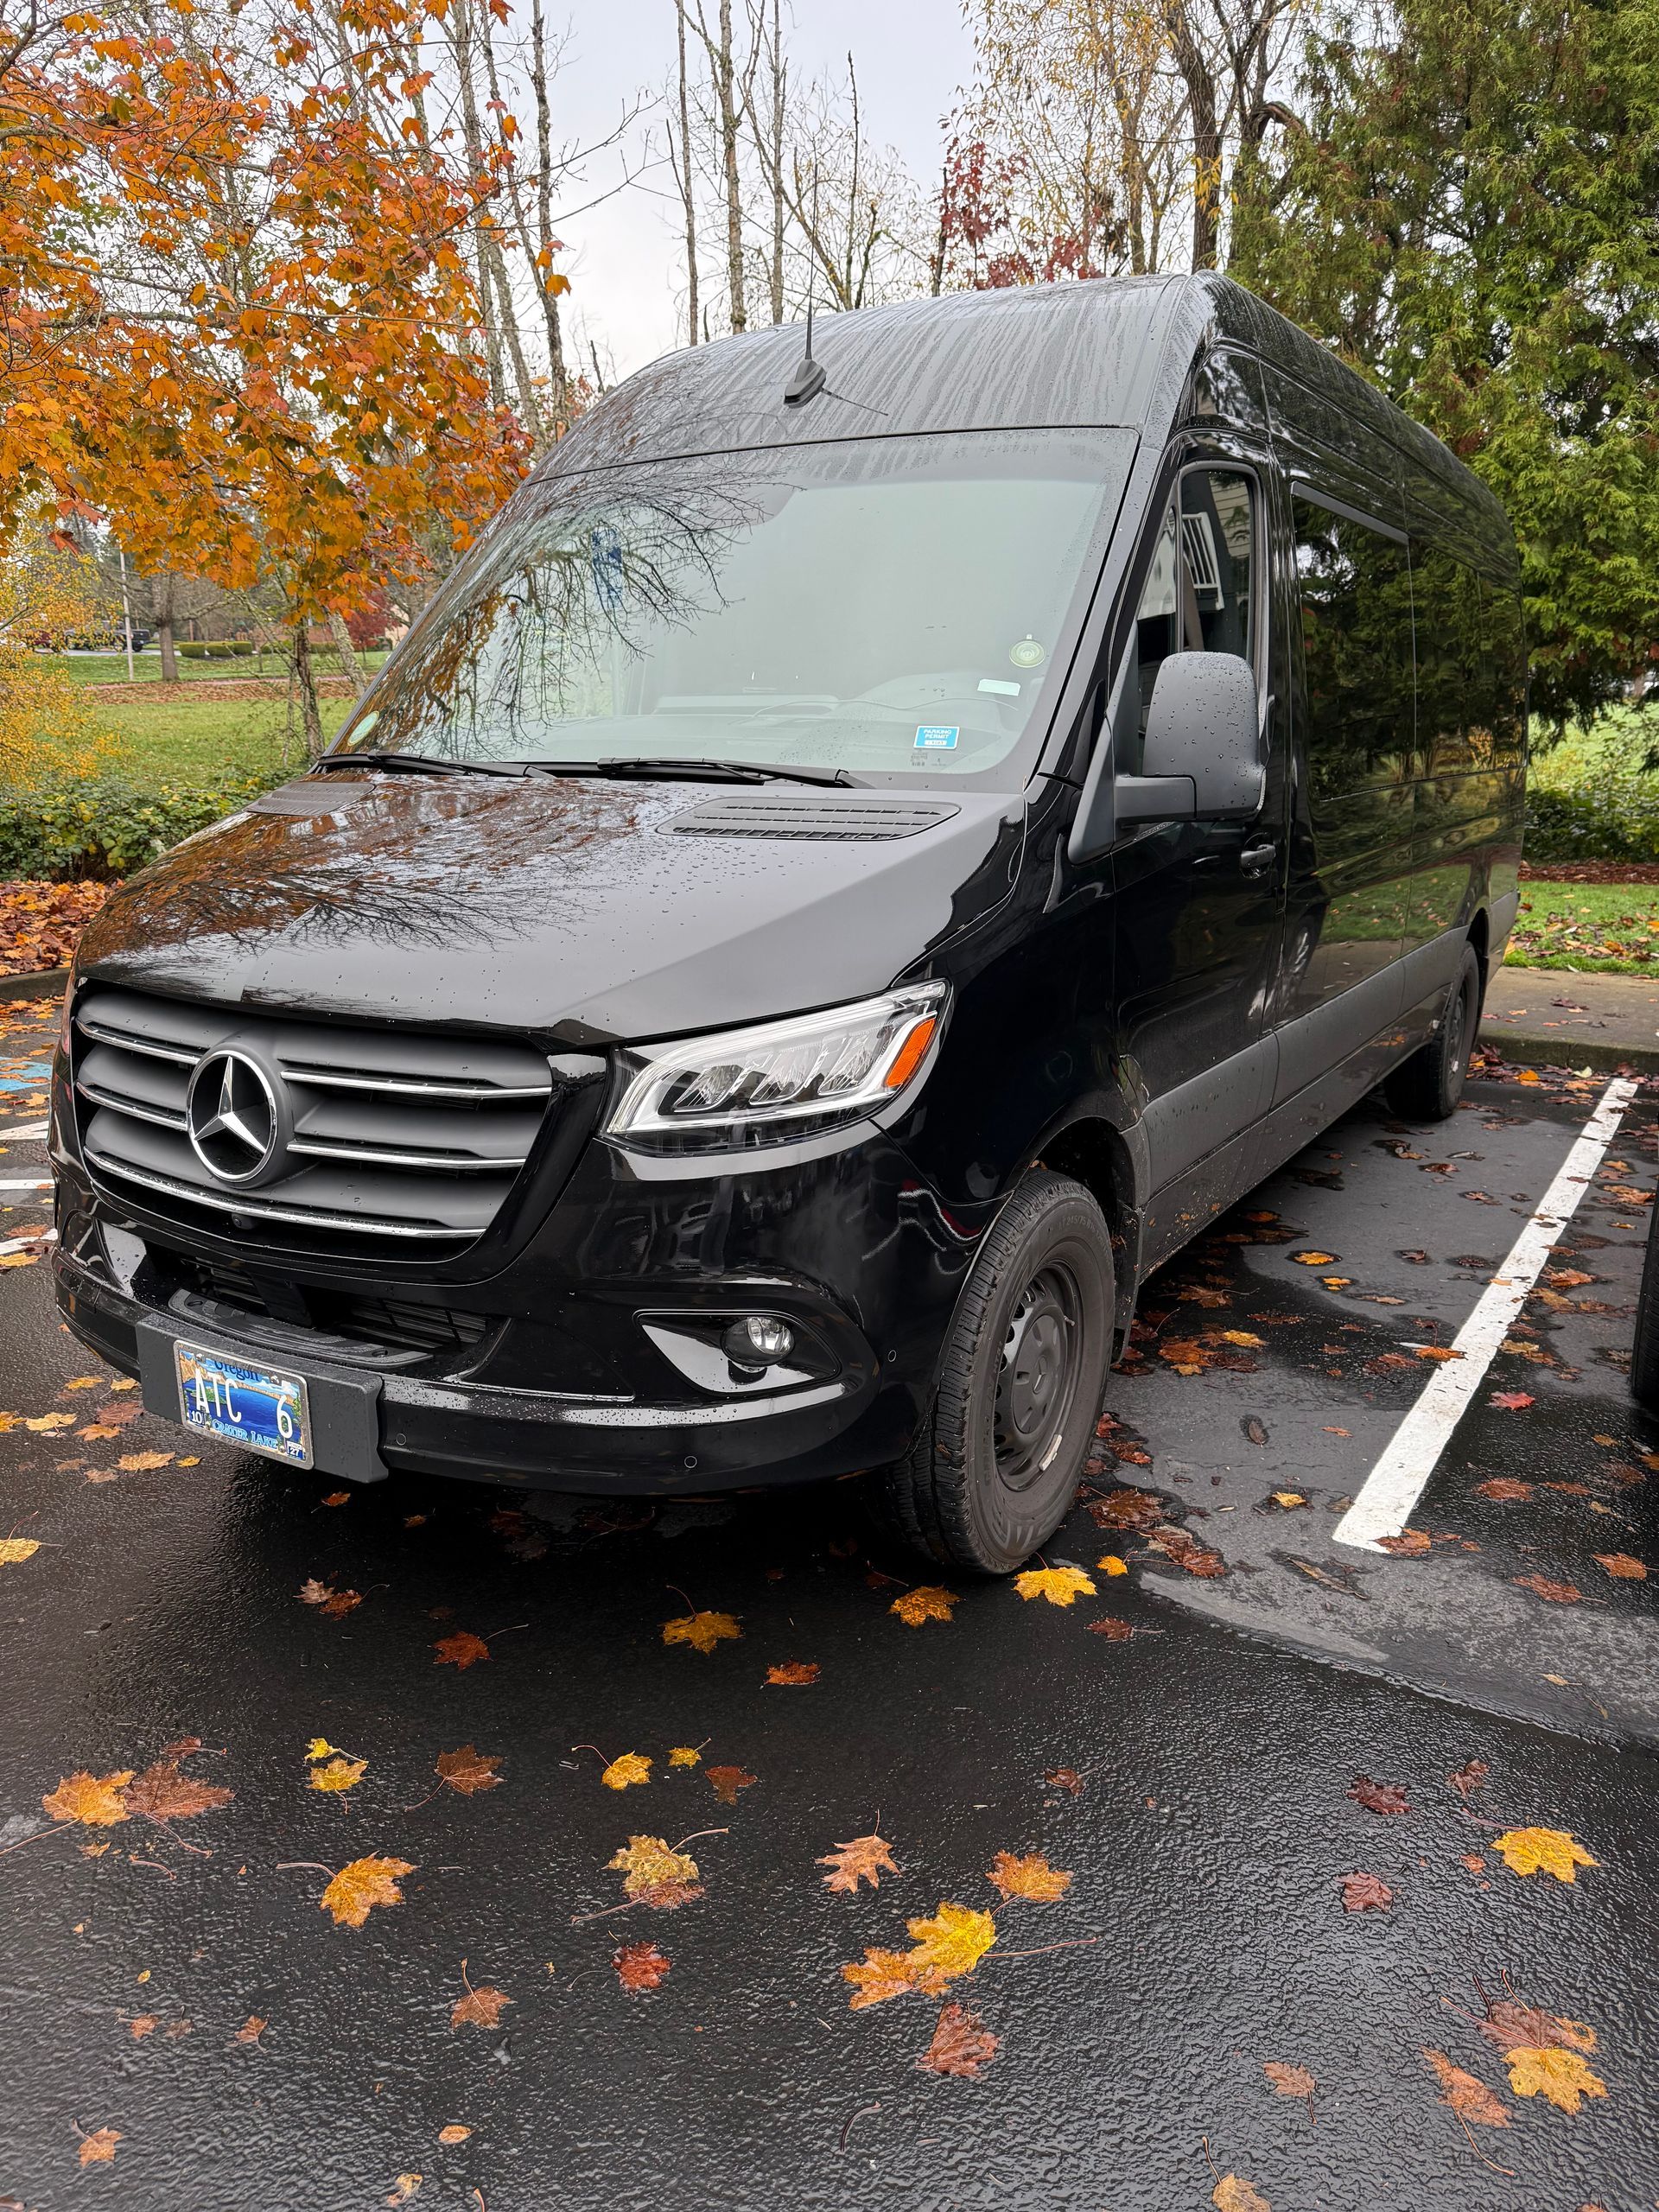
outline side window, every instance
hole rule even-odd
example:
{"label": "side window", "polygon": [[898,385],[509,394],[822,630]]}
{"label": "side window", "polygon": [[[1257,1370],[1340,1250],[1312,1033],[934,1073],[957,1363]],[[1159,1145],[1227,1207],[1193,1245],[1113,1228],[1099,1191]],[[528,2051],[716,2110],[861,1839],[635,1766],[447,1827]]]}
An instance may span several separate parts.
{"label": "side window", "polygon": [[1303,650],[1306,748],[1313,796],[1332,798],[1370,784],[1408,781],[1412,773],[1414,733],[1413,630],[1410,575],[1405,545],[1363,524],[1339,516],[1313,501],[1299,498],[1294,503]]}
{"label": "side window", "polygon": [[1412,591],[1416,653],[1417,743],[1425,773],[1431,777],[1455,775],[1492,765],[1497,750],[1495,667],[1486,619],[1489,589],[1470,568],[1438,546],[1416,539],[1411,545]]}
{"label": "side window", "polygon": [[1255,492],[1251,478],[1234,469],[1208,468],[1186,471],[1160,524],[1137,613],[1135,645],[1140,706],[1133,767],[1139,772],[1139,747],[1159,667],[1170,653],[1196,651],[1228,652],[1255,661],[1256,626],[1255,602]]}

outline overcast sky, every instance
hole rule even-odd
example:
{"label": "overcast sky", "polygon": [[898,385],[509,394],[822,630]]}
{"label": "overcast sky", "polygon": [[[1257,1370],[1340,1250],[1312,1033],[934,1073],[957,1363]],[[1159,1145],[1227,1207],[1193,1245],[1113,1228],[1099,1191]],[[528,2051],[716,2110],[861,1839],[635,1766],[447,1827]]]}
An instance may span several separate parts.
{"label": "overcast sky", "polygon": [[[930,178],[943,155],[940,121],[970,73],[972,48],[955,0],[797,0],[790,48],[798,77],[842,67],[849,46],[857,66],[861,104],[872,140],[896,147],[919,179]],[[677,237],[682,220],[671,176],[659,169],[586,213],[562,212],[557,226],[569,251],[560,264],[573,281],[569,308],[584,355],[588,339],[596,340],[607,377],[625,375],[683,340],[677,319],[683,266]],[[675,64],[674,0],[578,0],[569,16],[570,35],[556,88],[560,136],[568,142],[591,144],[607,135],[637,94],[659,90]],[[619,156],[607,152],[587,164],[587,184],[565,194],[566,210],[616,182]],[[631,166],[642,158],[644,122],[624,140]]]}

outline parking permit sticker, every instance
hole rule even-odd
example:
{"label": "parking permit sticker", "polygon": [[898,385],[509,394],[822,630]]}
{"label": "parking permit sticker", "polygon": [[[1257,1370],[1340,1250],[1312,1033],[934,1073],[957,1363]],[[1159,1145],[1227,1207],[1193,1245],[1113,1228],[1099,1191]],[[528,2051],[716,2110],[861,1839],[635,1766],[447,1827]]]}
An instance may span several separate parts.
{"label": "parking permit sticker", "polygon": [[954,749],[958,745],[959,726],[918,726],[913,749]]}

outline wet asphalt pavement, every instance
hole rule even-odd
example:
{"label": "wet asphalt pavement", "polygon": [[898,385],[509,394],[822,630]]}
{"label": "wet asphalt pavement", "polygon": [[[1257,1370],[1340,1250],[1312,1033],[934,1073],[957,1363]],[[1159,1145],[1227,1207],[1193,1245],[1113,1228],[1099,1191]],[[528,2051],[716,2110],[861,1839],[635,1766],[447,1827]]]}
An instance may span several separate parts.
{"label": "wet asphalt pavement", "polygon": [[[1599,1560],[1658,1560],[1659,1431],[1630,1407],[1621,1371],[1655,1167],[1653,1103],[1639,1097],[1556,1254],[1548,1279],[1461,1422],[1413,1519],[1414,1551],[1388,1558],[1335,1545],[1335,1522],[1530,1212],[1604,1085],[1483,1079],[1453,1122],[1426,1134],[1360,1109],[1151,1285],[1129,1366],[1113,1376],[1093,1491],[1045,1556],[1094,1582],[1067,1607],[956,1579],[954,1618],[910,1627],[889,1608],[925,1571],[872,1543],[846,1490],[654,1510],[398,1481],[352,1493],[192,1441],[131,1407],[54,1322],[45,1263],[0,1272],[0,1528],[41,1548],[0,1571],[7,1672],[0,1805],[0,2207],[276,2212],[419,2202],[423,2212],[699,2212],[712,2206],[1249,2212],[1647,2212],[1659,2198],[1653,1870],[1659,1702],[1653,1586]],[[852,2010],[842,1965],[910,1945],[943,1903],[994,1916],[995,1945],[947,1988]],[[1599,2084],[1573,2113],[1514,2092],[1482,1996],[1541,2007]],[[614,1856],[645,1834],[696,1860],[683,1903],[627,1904]],[[340,1868],[372,1856],[404,1861],[400,1897],[341,1926],[317,1902]],[[1532,1827],[1569,1832],[1592,1859],[1572,1882],[1509,1871],[1496,1838]],[[998,2047],[972,2079],[918,2069],[947,2004],[967,2006]],[[41,1801],[77,1772],[115,1777],[161,1764],[149,1788],[111,1783],[105,1826],[48,1819]],[[51,1024],[14,1013],[0,1123],[29,1127],[32,1059]],[[1052,1901],[1004,1900],[988,1877],[1001,1853],[1039,1855],[1071,1880]],[[825,1888],[823,1855],[878,1832],[899,1871],[847,1894]],[[1444,2101],[1426,2048],[1478,2078],[1497,2101],[1465,2124]],[[729,1615],[738,1630],[704,1653],[662,1629],[696,1611]],[[438,1776],[439,1756],[473,1746],[496,1782],[465,1793]],[[629,1993],[613,1962],[626,1946],[655,1946],[666,1975]],[[1147,1532],[1181,1529],[1224,1573],[1186,1573]],[[43,1173],[39,1142],[0,1135],[0,1179]],[[1387,1909],[1345,1911],[1342,1878],[1363,1872],[1393,1892]],[[648,1783],[606,1787],[603,1766],[631,1751],[652,1761]],[[0,1246],[48,1217],[13,1191]],[[308,1786],[334,1759],[366,1764],[345,1790]],[[1363,1776],[1408,1810],[1373,1811],[1348,1794]],[[1279,2094],[1267,2065],[1309,2071],[1312,2094]]]}

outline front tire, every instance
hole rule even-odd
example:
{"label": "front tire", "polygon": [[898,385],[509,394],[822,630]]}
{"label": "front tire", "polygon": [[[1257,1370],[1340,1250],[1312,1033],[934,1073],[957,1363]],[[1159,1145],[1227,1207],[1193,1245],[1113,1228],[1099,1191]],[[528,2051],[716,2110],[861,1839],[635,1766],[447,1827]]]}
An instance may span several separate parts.
{"label": "front tire", "polygon": [[1402,1119],[1422,1122],[1445,1121],[1456,1110],[1465,1089],[1470,1057],[1478,1036],[1483,997],[1480,963],[1472,946],[1465,946],[1437,1034],[1386,1077],[1382,1089],[1388,1103]]}
{"label": "front tire", "polygon": [[1086,1188],[1069,1179],[1039,1169],[1023,1178],[985,1238],[963,1289],[941,1355],[933,1400],[906,1459],[873,1478],[881,1486],[877,1511],[927,1558],[962,1573],[1010,1573],[1042,1545],[1065,1516],[1093,1436],[1111,1352],[1115,1289],[1111,1242],[1101,1209]]}

